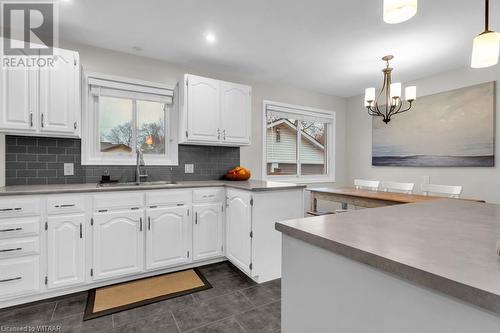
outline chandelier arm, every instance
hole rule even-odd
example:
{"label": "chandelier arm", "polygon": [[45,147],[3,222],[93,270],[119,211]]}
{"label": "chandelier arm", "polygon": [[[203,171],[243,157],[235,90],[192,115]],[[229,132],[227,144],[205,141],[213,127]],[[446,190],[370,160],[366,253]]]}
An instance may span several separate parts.
{"label": "chandelier arm", "polygon": [[402,101],[399,97],[397,100],[397,104],[393,106],[391,106],[391,110],[388,117],[390,117],[389,118],[398,113],[401,109],[403,104],[402,105]]}
{"label": "chandelier arm", "polygon": [[381,114],[374,109],[370,108],[372,107],[367,107],[368,113],[369,115],[374,116],[381,116]]}
{"label": "chandelier arm", "polygon": [[403,113],[409,111],[412,107],[412,102],[409,102],[409,106],[405,109],[397,111],[399,112],[397,112],[393,114],[398,114]]}

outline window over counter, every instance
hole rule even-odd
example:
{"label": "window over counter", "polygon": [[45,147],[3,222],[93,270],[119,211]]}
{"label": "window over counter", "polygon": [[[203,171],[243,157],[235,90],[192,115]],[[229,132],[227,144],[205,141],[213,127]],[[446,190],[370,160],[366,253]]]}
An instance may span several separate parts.
{"label": "window over counter", "polygon": [[84,119],[84,133],[82,139],[82,165],[135,165],[137,148],[143,151],[145,163],[149,165],[178,165],[177,125],[177,117],[176,110],[173,104],[173,89],[155,83],[99,74],[87,74],[85,78],[87,91],[85,104],[86,112]]}
{"label": "window over counter", "polygon": [[265,129],[263,137],[263,178],[270,180],[315,182],[316,181],[334,181],[334,132],[335,116],[334,112],[299,106],[268,101],[264,101],[263,125]]}

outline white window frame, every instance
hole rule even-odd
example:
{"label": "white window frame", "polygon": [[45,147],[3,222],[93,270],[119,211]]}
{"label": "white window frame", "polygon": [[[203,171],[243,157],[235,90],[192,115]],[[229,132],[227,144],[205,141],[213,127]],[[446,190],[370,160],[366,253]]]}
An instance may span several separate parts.
{"label": "white window frame", "polygon": [[[168,90],[173,92],[172,102],[168,107],[165,113],[165,155],[152,155],[144,154],[143,158],[146,165],[159,165],[178,166],[178,135],[177,131],[178,117],[178,105],[174,88],[164,85],[158,83],[109,75],[100,73],[85,73],[83,78],[82,107],[83,111],[82,136],[81,146],[82,156],[82,165],[136,165],[135,147],[133,147],[133,152],[129,154],[103,154],[100,150],[99,127],[99,120],[96,100],[94,95],[91,92],[91,87],[90,82],[94,79],[101,80],[112,81],[114,86],[119,90],[121,85],[128,86],[132,85],[137,86],[139,92],[147,92],[149,90]],[[135,130],[134,132],[133,145],[136,145]],[[136,122],[135,111],[132,122]],[[131,92],[129,98],[133,98],[134,92]]]}
{"label": "white window frame", "polygon": [[[336,121],[336,113],[332,111],[279,102],[265,100],[263,101],[262,122],[262,179],[272,181],[295,182],[310,183],[331,182],[335,182],[335,143]],[[332,123],[327,125],[327,135],[326,168],[327,172],[323,175],[267,175],[267,114],[266,110],[268,105],[271,105],[303,111],[306,116],[317,116],[323,118],[328,118],[332,119]],[[300,164],[300,147],[297,145],[297,158]],[[298,131],[298,136],[301,134]]]}

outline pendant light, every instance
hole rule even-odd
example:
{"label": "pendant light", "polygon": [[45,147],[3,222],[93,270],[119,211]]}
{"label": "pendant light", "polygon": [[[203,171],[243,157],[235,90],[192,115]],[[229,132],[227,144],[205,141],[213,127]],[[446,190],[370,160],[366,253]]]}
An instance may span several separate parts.
{"label": "pendant light", "polygon": [[473,45],[471,64],[471,68],[483,68],[493,66],[497,64],[500,52],[500,34],[496,32],[489,30],[489,0],[485,0],[485,30],[480,34],[474,38]]}
{"label": "pendant light", "polygon": [[384,0],[383,5],[383,18],[385,23],[391,24],[395,24],[403,22],[408,20],[414,16],[417,12],[417,0]]}

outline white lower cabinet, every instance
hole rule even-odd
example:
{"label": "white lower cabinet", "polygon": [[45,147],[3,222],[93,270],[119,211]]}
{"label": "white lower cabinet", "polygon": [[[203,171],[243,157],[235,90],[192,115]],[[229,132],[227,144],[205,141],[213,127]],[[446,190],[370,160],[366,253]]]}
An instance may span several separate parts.
{"label": "white lower cabinet", "polygon": [[190,208],[186,205],[175,207],[153,208],[147,210],[146,258],[146,269],[150,270],[171,267],[191,262],[191,232],[189,212]]}
{"label": "white lower cabinet", "polygon": [[31,256],[0,260],[0,299],[38,292],[40,288],[40,260],[38,255],[36,256]]}
{"label": "white lower cabinet", "polygon": [[223,202],[217,203],[197,204],[193,206],[194,219],[193,234],[193,260],[198,261],[219,257],[223,255]]}
{"label": "white lower cabinet", "polygon": [[252,208],[251,203],[252,197],[251,192],[231,189],[227,189],[226,229],[226,237],[227,241],[226,256],[233,264],[243,271],[249,274],[252,269],[252,241],[251,237],[252,227]]}
{"label": "white lower cabinet", "polygon": [[301,217],[303,213],[303,192],[302,188],[255,192],[218,186],[190,189],[132,191],[56,196],[52,195],[10,196],[0,198],[0,308],[83,290],[165,272],[208,264],[226,258],[255,281],[261,283],[281,277],[281,234],[273,228],[276,221]]}
{"label": "white lower cabinet", "polygon": [[93,259],[92,276],[94,280],[99,280],[141,272],[143,265],[143,239],[144,224],[143,217],[144,212],[143,209],[122,211],[95,213],[93,219]]}
{"label": "white lower cabinet", "polygon": [[84,269],[85,262],[84,241],[84,225],[85,219],[83,214],[59,216],[50,216],[47,220],[47,241],[48,255],[47,286],[49,289],[69,286],[77,284],[83,283],[85,278]]}

